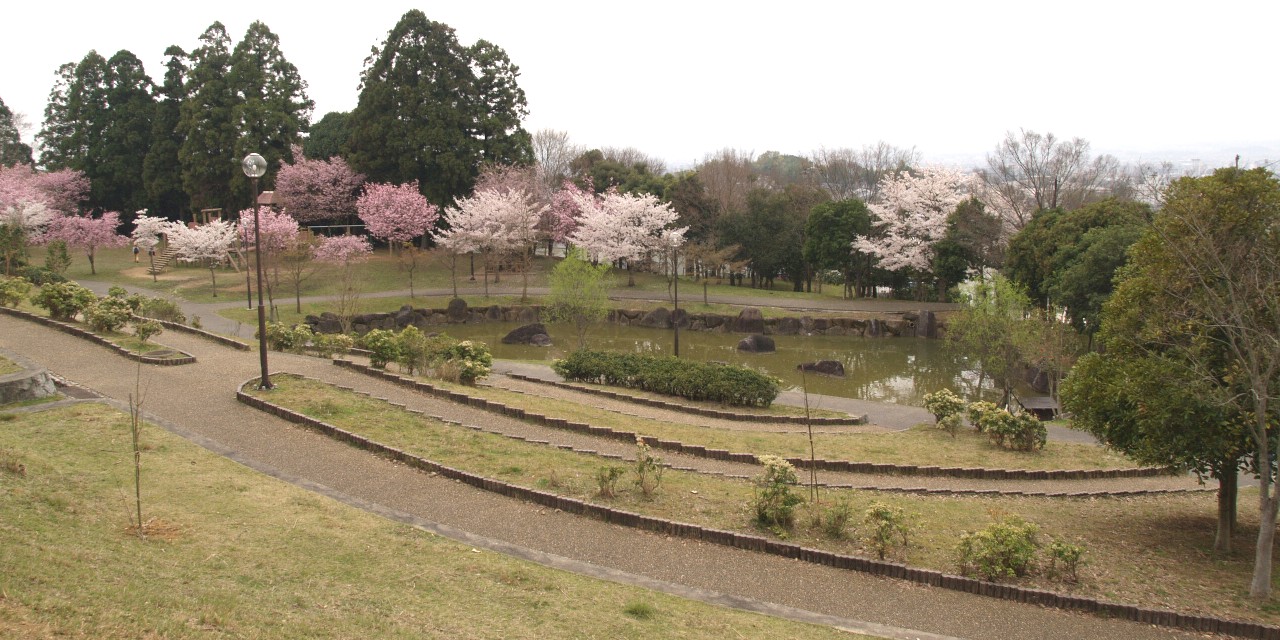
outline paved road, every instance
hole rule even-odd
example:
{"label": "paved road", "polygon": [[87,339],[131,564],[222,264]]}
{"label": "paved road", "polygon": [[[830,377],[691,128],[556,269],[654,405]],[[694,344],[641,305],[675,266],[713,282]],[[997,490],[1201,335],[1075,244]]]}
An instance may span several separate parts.
{"label": "paved road", "polygon": [[[715,602],[760,609],[896,638],[947,636],[969,638],[1086,638],[1136,640],[1203,636],[946,591],[682,539],[673,539],[536,507],[406,468],[335,442],[239,404],[234,399],[235,387],[258,374],[258,357],[178,333],[166,333],[162,342],[197,356],[198,364],[179,367],[142,366],[145,407],[151,420],[206,447],[262,471],[373,512],[411,522],[474,544],[572,570],[654,587]],[[0,315],[0,346],[39,362],[61,376],[122,402],[134,389],[135,364],[106,349],[25,321]],[[272,370],[306,374],[393,399],[409,392],[399,387],[338,368],[318,359],[272,353]]]}

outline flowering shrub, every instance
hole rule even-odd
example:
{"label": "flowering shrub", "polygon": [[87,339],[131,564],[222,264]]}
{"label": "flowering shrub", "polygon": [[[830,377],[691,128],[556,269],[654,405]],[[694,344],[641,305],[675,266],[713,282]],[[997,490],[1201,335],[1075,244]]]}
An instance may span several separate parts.
{"label": "flowering shrub", "polygon": [[459,381],[470,386],[478,379],[488,376],[491,371],[492,363],[492,356],[485,343],[466,340],[445,347],[440,353],[441,360],[457,367]]}
{"label": "flowering shrub", "polygon": [[1036,537],[1039,531],[1038,526],[1015,516],[1010,516],[980,531],[963,533],[956,548],[961,575],[977,574],[988,580],[1025,576],[1034,568],[1035,555],[1039,547]]}
{"label": "flowering shrub", "polygon": [[32,286],[31,282],[23,278],[6,278],[0,280],[0,306],[14,307],[23,299],[27,296]]}
{"label": "flowering shrub", "polygon": [[84,310],[85,320],[96,332],[107,333],[117,331],[131,320],[133,310],[125,297],[109,296],[98,300]]}
{"label": "flowering shrub", "polygon": [[968,404],[966,412],[970,423],[980,432],[985,428],[983,423],[984,417],[993,414],[1000,410],[994,403],[979,401]]}
{"label": "flowering shrub", "polygon": [[374,329],[363,335],[359,340],[359,344],[364,348],[370,351],[370,364],[376,368],[385,368],[388,363],[399,360],[399,344],[395,333],[388,330]]}
{"label": "flowering shrub", "polygon": [[933,415],[938,423],[948,416],[961,414],[967,408],[964,400],[947,389],[924,395],[924,407]]}
{"label": "flowering shrub", "polygon": [[319,334],[312,337],[312,342],[318,356],[324,358],[330,358],[335,356],[345,356],[355,344],[354,340],[351,336],[344,334]]}
{"label": "flowering shrub", "polygon": [[636,484],[646,498],[651,498],[660,485],[664,469],[661,458],[654,456],[642,437],[636,436],[637,450],[637,459],[635,463],[636,479]]}
{"label": "flowering shrub", "polygon": [[864,540],[878,555],[879,559],[883,560],[894,551],[903,552],[908,546],[911,527],[911,518],[901,507],[895,507],[876,501],[866,510],[864,521],[868,528]]}
{"label": "flowering shrub", "polygon": [[794,466],[780,456],[764,455],[759,458],[764,467],[764,473],[755,480],[756,489],[752,506],[756,516],[756,522],[780,535],[784,535],[793,525],[795,507],[803,502],[803,498],[792,492],[792,487],[799,482]]}
{"label": "flowering shrub", "polygon": [[996,445],[1023,451],[1033,451],[1043,448],[1047,440],[1047,428],[1037,419],[1029,413],[1012,414],[1006,410],[1000,409],[983,415],[980,422],[982,431],[986,432]]}
{"label": "flowering shrub", "polygon": [[153,320],[144,320],[142,321],[135,321],[134,326],[135,335],[141,343],[145,343],[151,338],[163,332],[163,327],[160,323]]}
{"label": "flowering shrub", "polygon": [[282,323],[272,322],[266,325],[266,336],[269,348],[273,350],[294,353],[302,353],[307,345],[314,335],[308,325],[300,324],[290,327]]}

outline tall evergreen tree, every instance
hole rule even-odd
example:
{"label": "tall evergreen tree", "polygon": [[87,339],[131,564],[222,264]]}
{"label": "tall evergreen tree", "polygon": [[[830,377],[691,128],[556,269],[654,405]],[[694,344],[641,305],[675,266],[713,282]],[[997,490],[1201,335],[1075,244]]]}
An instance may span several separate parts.
{"label": "tall evergreen tree", "polygon": [[411,10],[402,17],[377,52],[366,61],[358,104],[350,117],[349,162],[373,182],[406,183],[417,179],[423,194],[436,204],[444,205],[471,191],[479,166],[484,160],[528,162],[532,156],[530,138],[518,123],[524,115],[524,94],[514,82],[519,71],[499,48],[482,41],[470,48],[460,45],[452,27],[429,20],[421,11]]}
{"label": "tall evergreen tree", "polygon": [[[241,158],[250,153],[260,153],[267,161],[269,167],[278,168],[281,160],[292,160],[291,146],[301,141],[299,133],[307,130],[314,103],[306,94],[307,86],[294,65],[286,60],[280,49],[278,37],[264,23],[254,21],[231,55],[228,82],[237,99],[233,111],[233,119],[241,128],[236,139],[235,158]],[[235,201],[247,205],[252,203],[248,179],[235,170],[231,186]],[[273,169],[261,181],[262,188],[271,190],[276,175]]]}
{"label": "tall evergreen tree", "polygon": [[91,157],[90,148],[93,142],[100,138],[105,123],[107,102],[106,93],[107,60],[92,49],[79,63],[67,63],[58,68],[58,77],[46,107],[44,125],[37,137],[41,148],[41,161],[47,170],[73,169],[82,171],[92,179],[95,159]]}
{"label": "tall evergreen tree", "polygon": [[306,158],[314,160],[326,160],[338,156],[345,156],[345,146],[350,136],[349,122],[350,112],[328,112],[321,119],[310,126],[309,135],[303,143],[303,152]]}
{"label": "tall evergreen tree", "polygon": [[151,134],[151,145],[144,160],[142,174],[151,215],[176,220],[188,208],[189,200],[183,188],[179,152],[183,139],[178,130],[181,106],[186,97],[187,53],[179,46],[171,46],[164,52],[168,58],[163,84],[158,90],[159,100],[155,103]]}
{"label": "tall evergreen tree", "polygon": [[91,202],[95,207],[122,212],[123,221],[128,223],[134,211],[145,206],[146,196],[143,180],[143,162],[151,145],[152,121],[155,111],[152,82],[139,59],[127,50],[121,50],[107,61],[105,80],[106,107],[100,135],[90,142],[90,154],[94,171],[88,174],[92,184]]}
{"label": "tall evergreen tree", "polygon": [[15,115],[0,98],[0,166],[12,166],[16,164],[33,164],[32,148],[21,141],[21,132],[19,126],[19,116]]}
{"label": "tall evergreen tree", "polygon": [[201,45],[191,53],[191,69],[187,79],[187,97],[181,105],[177,130],[182,139],[178,154],[183,186],[194,208],[222,207],[233,211],[236,204],[228,201],[227,191],[235,174],[239,172],[239,164],[235,155],[238,133],[234,114],[236,98],[228,81],[230,58],[230,40],[223,25],[215,21],[200,38]]}

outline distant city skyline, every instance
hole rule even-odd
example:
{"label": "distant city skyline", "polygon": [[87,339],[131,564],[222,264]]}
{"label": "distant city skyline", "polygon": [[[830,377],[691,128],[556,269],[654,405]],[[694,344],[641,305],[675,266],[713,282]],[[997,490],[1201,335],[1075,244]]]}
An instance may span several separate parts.
{"label": "distant city skyline", "polygon": [[[1280,88],[1268,74],[1267,60],[1275,60],[1272,29],[1280,20],[1280,2],[1230,2],[1185,9],[1159,2],[1079,2],[1067,7],[986,1],[975,3],[926,2],[891,6],[795,1],[760,11],[657,0],[639,8],[585,3],[441,2],[421,8],[430,19],[453,26],[464,46],[482,38],[502,47],[521,70],[520,83],[530,102],[527,130],[560,129],[583,148],[632,147],[665,160],[670,168],[687,168],[720,149],[806,155],[821,148],[860,147],[881,142],[918,150],[925,161],[962,166],[981,163],[1008,131],[1029,130],[1089,140],[1093,154],[1109,153],[1121,159],[1224,166],[1238,154],[1244,167],[1280,160]],[[355,108],[362,62],[413,3],[372,0],[343,15],[288,3],[176,5],[148,0],[120,5],[92,2],[22,3],[7,10],[14,29],[0,44],[7,68],[0,80],[0,99],[32,125],[25,139],[33,142],[58,65],[79,61],[92,48],[107,57],[124,48],[139,56],[154,81],[162,77],[163,50],[172,43],[191,51],[207,26],[220,20],[237,42],[253,19],[263,21],[280,37],[282,50],[308,83],[317,121],[324,113]]]}

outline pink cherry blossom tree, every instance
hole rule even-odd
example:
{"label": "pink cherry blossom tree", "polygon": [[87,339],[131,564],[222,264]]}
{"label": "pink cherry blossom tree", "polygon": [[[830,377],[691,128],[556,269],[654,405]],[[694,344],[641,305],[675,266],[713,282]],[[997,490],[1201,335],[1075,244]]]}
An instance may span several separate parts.
{"label": "pink cherry blossom tree", "polygon": [[344,333],[351,331],[351,320],[359,310],[360,288],[359,275],[354,266],[367,260],[372,253],[372,248],[366,236],[347,236],[324,237],[316,246],[313,253],[315,260],[334,266],[339,272],[339,292],[335,300],[336,308],[335,314],[339,317]]}
{"label": "pink cherry blossom tree", "polygon": [[574,198],[581,211],[578,228],[571,234],[570,240],[585,250],[594,260],[611,263],[625,260],[629,278],[627,286],[635,286],[633,264],[651,258],[677,239],[681,242],[689,227],[673,227],[679,216],[672,207],[650,194],[622,194],[611,188],[598,198],[589,198],[584,195]]}
{"label": "pink cherry blossom tree", "polygon": [[450,228],[437,236],[441,246],[457,255],[476,251],[482,255],[485,269],[485,295],[488,296],[488,274],[490,266],[509,258],[523,274],[522,302],[527,300],[528,278],[534,246],[539,240],[539,223],[549,206],[536,202],[530,193],[522,189],[501,190],[491,188],[476,191],[471,197],[457,199],[455,208],[446,214]]}
{"label": "pink cherry blossom tree", "polygon": [[[937,257],[936,246],[946,235],[948,217],[968,195],[972,177],[953,170],[937,167],[925,167],[916,175],[906,171],[885,177],[879,184],[879,202],[867,206],[877,222],[873,236],[854,240],[850,248],[879,258],[881,267],[893,271],[907,269],[923,278],[932,274]],[[916,291],[919,297],[923,297],[923,286]]]}
{"label": "pink cherry blossom tree", "polygon": [[293,153],[294,163],[282,162],[276,178],[276,194],[284,203],[290,215],[303,224],[337,219],[355,212],[357,196],[365,179],[364,175],[355,171],[340,157],[334,157],[327,160],[314,160],[306,158],[296,146]]}
{"label": "pink cherry blossom tree", "polygon": [[248,253],[260,240],[262,255],[258,256],[265,271],[270,274],[266,289],[270,309],[275,310],[273,292],[279,285],[281,256],[295,242],[300,231],[299,222],[287,213],[268,208],[259,208],[257,225],[261,240],[255,238],[254,210],[250,208],[241,211],[239,215],[240,246],[244,248],[244,263],[248,269]]}
{"label": "pink cherry blossom tree", "polygon": [[64,241],[68,247],[82,249],[85,253],[91,267],[91,274],[96,274],[95,259],[98,247],[119,247],[127,245],[127,238],[117,233],[116,229],[120,224],[118,212],[109,211],[96,218],[88,216],[71,215],[55,217],[42,237],[42,242]]}
{"label": "pink cherry blossom tree", "polygon": [[371,235],[387,242],[398,255],[409,275],[410,298],[414,297],[414,273],[419,264],[419,247],[412,242],[416,237],[425,239],[440,216],[440,209],[420,194],[417,180],[403,185],[395,185],[379,183],[368,184],[356,204],[358,214]]}
{"label": "pink cherry blossom tree", "polygon": [[230,253],[238,240],[237,224],[223,220],[215,220],[203,225],[189,227],[180,223],[171,222],[166,233],[170,246],[174,251],[178,260],[190,263],[204,263],[210,270],[213,287],[213,296],[217,296],[215,269],[230,258]]}
{"label": "pink cherry blossom tree", "polygon": [[582,211],[579,200],[583,199],[595,201],[597,197],[588,177],[586,189],[581,188],[568,179],[564,181],[562,187],[551,196],[551,205],[542,222],[542,230],[549,243],[548,256],[551,252],[550,247],[555,243],[566,243],[578,226]]}

